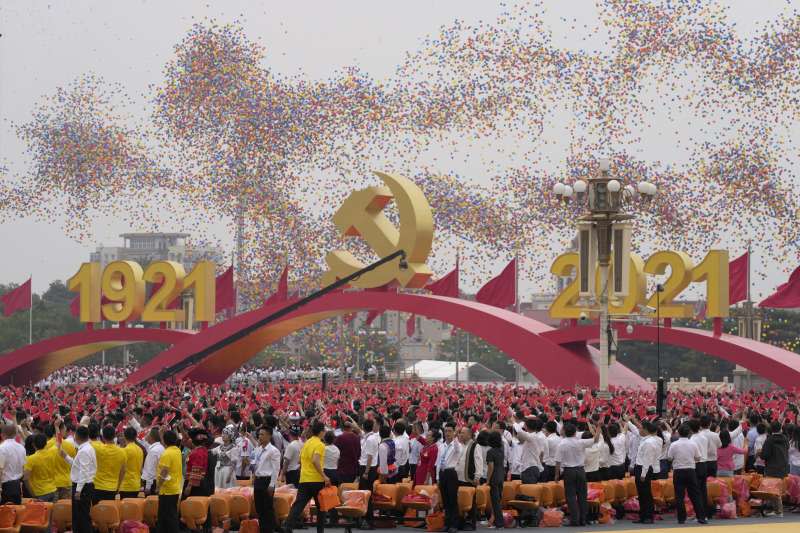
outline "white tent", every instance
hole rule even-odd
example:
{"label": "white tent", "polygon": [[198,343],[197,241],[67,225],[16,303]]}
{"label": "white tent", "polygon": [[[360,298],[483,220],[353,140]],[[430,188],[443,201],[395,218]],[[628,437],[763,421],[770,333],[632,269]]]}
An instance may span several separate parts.
{"label": "white tent", "polygon": [[[456,371],[458,374],[458,381],[468,381],[471,376],[473,381],[503,381],[503,377],[482,365],[474,362],[458,362],[435,360],[419,360],[406,367],[404,373],[407,375],[415,375],[423,381],[435,382],[436,381],[456,381]],[[478,379],[476,374],[481,375]]]}

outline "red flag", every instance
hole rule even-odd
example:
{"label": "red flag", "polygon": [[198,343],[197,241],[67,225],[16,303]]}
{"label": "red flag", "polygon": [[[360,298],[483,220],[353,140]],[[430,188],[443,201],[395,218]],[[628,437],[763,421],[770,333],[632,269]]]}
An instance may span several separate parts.
{"label": "red flag", "polygon": [[748,296],[749,270],[749,252],[745,252],[744,254],[729,263],[729,305],[733,305],[741,301],[746,300]]}
{"label": "red flag", "polygon": [[515,304],[516,300],[516,258],[509,263],[499,275],[488,282],[480,289],[476,295],[476,299],[478,302],[503,308],[507,308]]}
{"label": "red flag", "polygon": [[416,329],[416,317],[413,313],[406,321],[406,331],[407,337],[413,337]]}
{"label": "red flag", "polygon": [[425,287],[435,295],[440,296],[445,296],[457,298],[459,297],[459,265],[457,263],[455,268],[449,273],[443,277],[433,282],[430,283]]}
{"label": "red flag", "polygon": [[18,287],[3,295],[0,299],[4,305],[4,316],[9,316],[19,310],[26,310],[31,308],[31,277],[27,281]]}
{"label": "red flag", "polygon": [[792,273],[788,281],[777,288],[776,292],[761,302],[758,307],[775,308],[800,308],[800,267],[797,267]]}
{"label": "red flag", "polygon": [[215,312],[220,312],[229,309],[235,309],[236,293],[234,283],[234,277],[233,264],[223,273],[215,279],[216,291],[216,301]]}
{"label": "red flag", "polygon": [[280,278],[277,291],[266,300],[265,305],[284,302],[288,300],[289,296],[288,291],[288,264],[284,269]]}

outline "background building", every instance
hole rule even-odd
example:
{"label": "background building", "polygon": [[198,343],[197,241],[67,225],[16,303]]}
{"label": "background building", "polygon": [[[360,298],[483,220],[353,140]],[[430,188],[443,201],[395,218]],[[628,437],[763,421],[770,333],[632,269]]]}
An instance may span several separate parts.
{"label": "background building", "polygon": [[223,260],[222,250],[216,247],[193,246],[186,243],[190,234],[182,233],[125,233],[120,235],[123,240],[123,246],[105,246],[100,244],[90,256],[90,261],[101,263],[101,269],[111,262],[118,260],[129,260],[137,262],[144,267],[153,261],[166,260],[174,261],[182,264],[188,273],[198,261],[207,260],[220,264]]}

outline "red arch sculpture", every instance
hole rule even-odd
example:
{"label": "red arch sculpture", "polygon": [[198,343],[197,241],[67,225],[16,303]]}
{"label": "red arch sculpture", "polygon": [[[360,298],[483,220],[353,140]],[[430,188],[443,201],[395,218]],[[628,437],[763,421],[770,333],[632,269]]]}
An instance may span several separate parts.
{"label": "red arch sculpture", "polygon": [[163,329],[145,328],[114,328],[106,329],[85,330],[47,339],[0,356],[0,384],[23,384],[36,382],[46,377],[56,370],[77,360],[107,349],[130,344],[146,342],[160,343],[173,345],[193,336],[192,332]]}
{"label": "red arch sculpture", "polygon": [[[637,325],[629,335],[623,326],[616,328],[620,339],[656,342],[659,337],[662,343],[684,347],[738,364],[784,388],[791,389],[800,387],[800,355],[773,345],[733,335],[725,334],[715,337],[712,331],[680,327],[660,328],[650,325]],[[550,331],[544,334],[547,339],[561,345],[582,342],[590,342],[598,338],[598,326],[580,326]]]}
{"label": "red arch sculpture", "polygon": [[[185,377],[207,383],[220,383],[264,347],[293,332],[330,317],[366,309],[387,309],[418,314],[449,323],[479,336],[502,350],[520,363],[547,386],[597,385],[598,379],[596,366],[585,344],[559,346],[546,338],[545,334],[555,330],[541,322],[506,310],[472,301],[438,296],[364,291],[334,293],[309,304],[298,310],[207,356],[199,363],[180,374]],[[139,383],[155,376],[164,368],[175,365],[243,328],[275,312],[280,306],[275,304],[236,317],[213,327],[163,352],[128,377],[130,383]],[[612,383],[619,377],[619,385],[643,386],[646,382],[621,365],[615,365]]]}

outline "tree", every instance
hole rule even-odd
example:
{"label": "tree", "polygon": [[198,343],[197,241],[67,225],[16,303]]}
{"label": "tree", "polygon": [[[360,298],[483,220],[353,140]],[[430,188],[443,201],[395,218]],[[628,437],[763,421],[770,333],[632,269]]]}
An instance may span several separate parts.
{"label": "tree", "polygon": [[467,361],[467,343],[469,343],[469,361],[478,363],[503,376],[507,380],[512,382],[515,378],[515,367],[511,364],[512,358],[494,346],[488,343],[481,338],[463,331],[459,330],[451,338],[441,343],[440,350],[443,360],[452,361]]}

